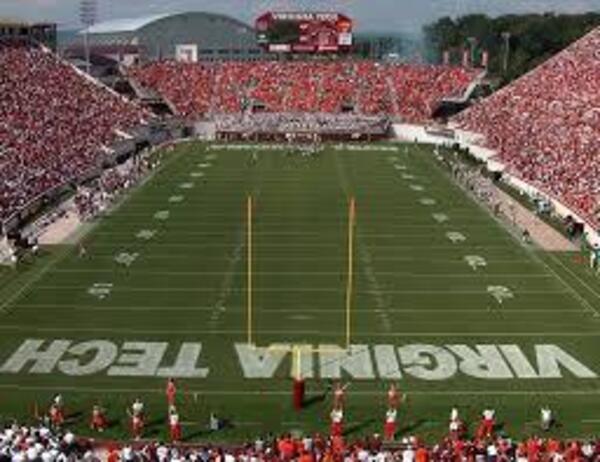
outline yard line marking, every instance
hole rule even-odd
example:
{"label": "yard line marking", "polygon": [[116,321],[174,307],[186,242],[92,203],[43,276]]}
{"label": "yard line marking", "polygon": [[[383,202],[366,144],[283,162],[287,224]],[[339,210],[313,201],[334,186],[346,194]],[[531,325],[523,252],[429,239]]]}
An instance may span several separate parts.
{"label": "yard line marking", "polygon": [[595,308],[583,297],[551,267],[541,258],[537,254],[531,250],[528,250],[534,259],[540,262],[548,271],[554,275],[557,279],[571,294],[581,305],[584,309],[584,311],[591,311],[593,317],[600,317],[600,312]]}
{"label": "yard line marking", "polygon": [[[461,260],[454,258],[441,258],[421,256],[416,255],[414,256],[391,257],[383,256],[377,257],[378,262],[410,262],[415,261],[437,263],[450,263],[460,265],[464,264]],[[318,262],[329,261],[334,262],[345,261],[344,257],[336,256],[309,256],[303,255],[291,257],[268,256],[261,256],[261,262],[283,261],[290,262],[298,262],[305,261],[309,262],[320,261]],[[539,267],[529,258],[502,259],[490,258],[486,260],[495,264],[529,264],[537,268]],[[157,259],[188,259],[194,257],[189,255],[189,253],[176,255],[171,254],[149,253],[145,250],[144,259],[152,258]],[[94,252],[94,258],[99,259],[108,259],[112,260],[112,253],[100,254]],[[223,261],[223,256],[203,256],[203,261]],[[549,274],[544,271],[543,274]]]}
{"label": "yard line marking", "polygon": [[[54,266],[63,260],[74,251],[75,246],[69,246],[52,258],[22,286],[14,293],[8,297],[0,306],[0,312],[5,314],[9,312],[6,308],[29,291],[32,285],[38,281]],[[157,168],[148,174],[139,184],[134,187],[135,191],[139,190],[160,172],[177,159],[183,155],[183,151],[169,158]],[[83,228],[76,240],[81,241],[95,229],[98,223],[96,222],[87,228]],[[109,214],[104,219],[113,216],[111,214],[117,211],[127,199],[123,199],[113,203],[109,209]]]}
{"label": "yard line marking", "polygon": [[[399,290],[393,289],[385,290],[381,290],[382,294],[430,295],[436,294],[453,295],[487,295],[487,288],[480,289],[448,290]],[[152,293],[161,292],[177,292],[181,293],[192,292],[214,292],[214,287],[135,287],[119,286],[113,291],[118,293],[127,292],[148,292]],[[344,292],[344,288],[302,287],[280,287],[258,287],[254,289],[255,292],[270,293],[279,293],[283,292],[292,293],[296,292],[309,293],[337,293]],[[86,290],[88,286],[38,286],[36,290],[56,291],[65,290]],[[535,295],[558,294],[569,293],[569,290],[521,290],[518,294]],[[373,293],[367,289],[363,290],[355,291],[356,294],[365,295],[369,295]]]}
{"label": "yard line marking", "polygon": [[[116,306],[77,305],[63,304],[16,304],[15,307],[19,309],[41,309],[45,308],[66,309],[81,311],[130,311],[134,312],[171,311],[192,312],[205,311],[209,312],[213,310],[213,306]],[[474,309],[464,309],[442,308],[438,309],[418,308],[399,308],[401,309],[388,308],[387,312],[400,314],[405,313],[430,313],[449,314],[458,313],[478,315],[489,317],[489,313],[482,312],[480,308]],[[581,310],[573,309],[502,309],[502,315],[517,315],[525,313],[561,313],[582,314]],[[302,309],[302,313],[314,313],[318,314],[329,313],[340,313],[345,312],[345,309],[337,308],[310,308],[306,309]],[[263,308],[257,307],[257,311],[261,313],[297,313],[299,309],[275,308]],[[244,307],[240,306],[230,307],[228,311],[233,314],[242,313]],[[371,312],[369,309],[357,309],[356,315],[365,315]]]}
{"label": "yard line marking", "polygon": [[[0,325],[0,331],[7,331],[44,333],[55,332],[60,334],[67,333],[106,333],[141,335],[195,336],[200,335],[240,335],[245,334],[247,330],[186,330],[178,329],[174,330],[156,329],[133,329],[108,327],[104,328],[84,327],[37,327],[29,325]],[[430,338],[445,337],[449,338],[464,337],[474,338],[519,337],[600,337],[600,332],[520,332],[483,332],[479,333],[469,332],[426,332],[420,333],[412,331],[408,332],[367,332],[353,331],[353,337],[370,338],[404,337],[417,338]],[[298,335],[329,338],[339,334],[338,330],[330,332],[311,330],[295,330],[289,331],[277,329],[273,330],[258,330],[257,334],[268,335]]]}
{"label": "yard line marking", "polygon": [[[315,249],[332,248],[339,249],[339,244],[324,244],[307,242],[305,243],[282,243],[278,244],[268,243],[260,243],[262,249],[275,248],[292,248],[305,249],[310,248]],[[198,244],[184,243],[180,244],[166,243],[161,243],[161,248],[178,248],[187,249],[208,248],[212,249],[219,248],[230,248],[232,244],[222,244],[208,243]],[[387,251],[394,250],[411,250],[421,252],[423,251],[414,245],[367,245],[366,247],[371,250],[383,250]],[[507,245],[498,245],[481,243],[479,244],[467,244],[462,248],[483,249],[498,249],[507,251]],[[427,249],[444,250],[456,249],[456,246],[451,244],[441,245],[433,245],[423,242],[422,244],[427,245]],[[92,248],[109,248],[113,249],[117,243],[113,242],[109,244],[97,243],[93,243]],[[395,238],[410,238],[415,236],[400,235]],[[419,234],[420,238],[424,234]]]}
{"label": "yard line marking", "polygon": [[386,297],[382,286],[377,277],[373,267],[373,259],[371,254],[366,247],[361,245],[362,242],[359,236],[358,244],[360,257],[363,264],[362,267],[363,272],[368,284],[370,293],[375,301],[376,310],[380,316],[380,322],[384,331],[391,332],[391,323],[389,317],[387,316],[386,309],[390,303],[389,297]]}
{"label": "yard line marking", "polygon": [[[172,226],[169,231],[169,235],[180,236],[178,235],[197,236],[232,237],[236,235],[233,231],[227,233],[215,231],[185,231],[188,229],[198,229],[176,226]],[[257,237],[296,236],[316,237],[322,240],[323,234],[320,232],[316,232],[306,231],[302,232],[292,231],[258,231],[253,234]],[[393,223],[389,223],[385,225],[387,229],[430,229],[435,230],[439,229],[439,224],[433,224],[396,225]],[[364,238],[399,238],[398,233],[368,233],[360,233]],[[118,236],[129,237],[131,233],[126,231],[119,232],[107,231],[94,233],[95,236]],[[467,224],[461,222],[461,227],[466,228],[480,228],[484,229],[489,228],[489,225]],[[204,222],[205,224],[210,222]]]}
{"label": "yard line marking", "polygon": [[6,299],[0,306],[0,312],[6,314],[10,311],[6,308],[30,290],[32,285],[37,282],[56,264],[74,250],[73,248],[69,247],[52,258],[36,273],[15,292],[8,297]]}
{"label": "yard line marking", "polygon": [[[555,278],[551,275],[545,273],[541,274],[533,274],[529,273],[525,274],[511,273],[506,274],[498,273],[490,273],[440,274],[414,273],[399,271],[373,271],[373,275],[388,276],[394,276],[414,278],[439,279],[451,279],[458,278],[473,279],[478,277],[485,278],[507,278],[530,279],[544,279]],[[130,269],[128,275],[145,275],[186,276],[213,275],[217,276],[230,274],[230,271],[164,271],[142,270]],[[301,276],[311,275],[320,276],[344,276],[346,273],[342,271],[289,271],[284,272],[278,271],[258,271],[252,274],[257,275],[270,276],[268,275]],[[94,274],[115,273],[114,269],[58,269],[54,270],[54,274],[76,274],[87,273]],[[236,274],[246,274],[241,270],[233,273]],[[294,259],[288,259],[288,261],[294,261]]]}
{"label": "yard line marking", "polygon": [[597,298],[600,298],[600,294],[595,289],[582,279],[562,262],[559,258],[555,257],[550,251],[548,254],[551,259],[556,262],[562,267],[578,281],[582,285]]}
{"label": "yard line marking", "polygon": [[[476,205],[491,218],[502,228],[506,231],[510,240],[515,243],[534,261],[546,269],[546,271],[555,276],[559,283],[564,286],[573,297],[583,308],[583,312],[591,311],[594,317],[600,317],[600,312],[595,308],[568,283],[551,267],[531,249],[523,246],[520,240],[515,236],[514,232],[507,223],[503,222],[500,218],[494,215],[493,212],[471,194],[459,183],[452,181],[452,183],[463,191],[472,201]],[[443,173],[448,179],[448,174],[444,172]],[[438,171],[441,169],[435,164],[438,169]]]}
{"label": "yard line marking", "polygon": [[[582,390],[501,390],[408,390],[404,391],[407,395],[426,396],[457,396],[466,395],[491,396],[495,395],[502,396],[529,396],[534,395],[577,396],[600,395],[600,390],[596,389]],[[14,383],[16,384],[0,384],[0,389],[10,390],[37,391],[46,392],[55,390],[64,392],[100,394],[104,393],[117,394],[137,394],[141,393],[150,394],[164,394],[164,390],[159,385],[155,388],[127,388],[97,387],[62,385],[26,385]],[[189,394],[213,396],[289,396],[289,390],[221,390],[189,389],[185,391]],[[378,390],[354,390],[352,396],[380,396],[382,392]],[[308,391],[306,396],[322,396],[322,391]],[[597,422],[594,418],[586,422]]]}
{"label": "yard line marking", "polygon": [[245,242],[243,230],[240,230],[238,234],[238,241],[234,248],[231,256],[228,260],[228,270],[222,273],[223,277],[217,299],[213,307],[213,313],[215,315],[215,321],[216,323],[222,312],[227,311],[226,303],[234,288],[233,283],[235,275],[240,273],[234,269],[241,263],[243,255],[243,250],[245,247]]}

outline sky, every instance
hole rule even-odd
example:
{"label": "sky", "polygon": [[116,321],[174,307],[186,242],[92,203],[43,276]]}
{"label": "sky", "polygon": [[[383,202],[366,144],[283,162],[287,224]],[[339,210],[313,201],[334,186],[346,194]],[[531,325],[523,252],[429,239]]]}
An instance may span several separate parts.
{"label": "sky", "polygon": [[[259,13],[270,10],[313,10],[340,11],[348,13],[355,21],[357,31],[382,31],[415,32],[420,30],[423,24],[430,22],[442,16],[458,16],[463,14],[479,12],[495,15],[510,13],[541,12],[551,11],[558,12],[577,13],[591,11],[600,11],[600,0],[327,0],[96,0],[98,4],[98,20],[104,20],[113,18],[134,17],[162,13],[189,11],[207,11],[227,14],[250,23]],[[58,23],[61,28],[73,29],[79,27],[79,5],[81,0],[0,0],[0,17],[18,18],[33,21],[47,20]]]}

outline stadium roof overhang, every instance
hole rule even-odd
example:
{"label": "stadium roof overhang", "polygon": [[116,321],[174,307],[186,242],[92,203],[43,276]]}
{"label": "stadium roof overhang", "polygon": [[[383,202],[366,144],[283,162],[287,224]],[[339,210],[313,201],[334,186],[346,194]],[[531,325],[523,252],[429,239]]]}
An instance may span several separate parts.
{"label": "stadium roof overhang", "polygon": [[32,24],[24,20],[16,18],[4,17],[0,17],[0,25],[5,26],[29,26]]}
{"label": "stadium roof overhang", "polygon": [[170,14],[161,14],[159,15],[153,15],[134,18],[123,18],[106,21],[93,25],[82,31],[79,33],[100,34],[106,34],[119,33],[134,32],[158,20],[171,16]]}
{"label": "stadium roof overhang", "polygon": [[183,15],[203,15],[213,19],[218,18],[228,21],[238,26],[243,27],[249,30],[254,30],[250,26],[234,18],[227,16],[218,14],[199,11],[189,11],[191,12],[170,13],[154,15],[144,16],[136,18],[127,18],[115,19],[98,23],[80,31],[79,34],[83,34],[87,32],[89,34],[119,34],[134,33],[147,26],[155,22],[171,17]]}

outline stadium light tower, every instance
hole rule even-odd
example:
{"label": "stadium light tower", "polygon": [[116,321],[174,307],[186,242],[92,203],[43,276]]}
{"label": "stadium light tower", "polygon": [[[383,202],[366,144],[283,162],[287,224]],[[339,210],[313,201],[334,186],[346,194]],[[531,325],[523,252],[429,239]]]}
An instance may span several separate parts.
{"label": "stadium light tower", "polygon": [[503,70],[506,75],[506,73],[508,68],[510,49],[510,43],[511,33],[507,31],[501,33],[503,40],[504,38],[505,46],[503,62]]}
{"label": "stadium light tower", "polygon": [[86,72],[90,74],[90,53],[89,44],[88,29],[96,22],[98,10],[97,4],[97,0],[80,0],[80,21],[85,28],[84,31],[84,49],[86,65]]}
{"label": "stadium light tower", "polygon": [[475,50],[477,43],[477,38],[473,36],[471,36],[467,38],[467,40],[470,46],[470,58],[471,66],[474,66],[475,60]]}

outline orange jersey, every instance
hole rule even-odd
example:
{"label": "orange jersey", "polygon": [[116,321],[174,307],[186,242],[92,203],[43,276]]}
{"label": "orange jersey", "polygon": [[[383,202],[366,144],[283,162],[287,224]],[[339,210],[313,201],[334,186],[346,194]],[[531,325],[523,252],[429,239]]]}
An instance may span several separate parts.
{"label": "orange jersey", "polygon": [[94,409],[92,413],[91,423],[90,424],[93,429],[99,430],[103,430],[106,426],[106,419],[102,411],[98,409]]}
{"label": "orange jersey", "polygon": [[61,425],[64,421],[64,416],[62,410],[58,407],[54,405],[50,407],[50,418],[53,424],[56,425]]}

